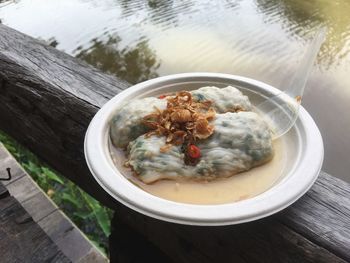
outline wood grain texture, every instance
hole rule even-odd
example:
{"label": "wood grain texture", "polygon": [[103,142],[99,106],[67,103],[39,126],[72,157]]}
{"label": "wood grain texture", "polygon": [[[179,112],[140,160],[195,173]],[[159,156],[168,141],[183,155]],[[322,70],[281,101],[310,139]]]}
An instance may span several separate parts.
{"label": "wood grain texture", "polygon": [[278,220],[306,238],[350,262],[350,184],[323,172],[321,172],[320,176],[312,188],[300,200],[278,215]]}
{"label": "wood grain texture", "polygon": [[41,192],[40,188],[35,184],[32,183],[32,179],[28,176],[24,176],[19,179],[14,181],[6,186],[12,196],[13,196],[21,203],[33,197],[38,193]]}
{"label": "wood grain texture", "polygon": [[29,198],[20,203],[30,214],[35,222],[38,222],[44,218],[56,211],[60,209],[54,204],[52,202],[43,192],[40,191],[35,194]]}
{"label": "wood grain texture", "polygon": [[71,262],[58,248],[44,232],[32,219],[15,198],[9,196],[0,200],[0,240],[1,262],[5,263],[9,262],[13,263],[16,262],[20,263],[25,262]]}
{"label": "wood grain texture", "polygon": [[67,217],[59,211],[55,211],[46,217],[45,217],[37,222],[42,228],[50,237],[63,253],[70,259],[74,262],[77,262],[91,253],[91,249],[93,248],[95,255],[97,259],[96,262],[107,262],[107,259],[98,252],[95,247],[92,247],[91,243],[87,241],[86,237],[83,235],[79,229],[75,227]]}
{"label": "wood grain texture", "polygon": [[349,214],[350,204],[350,185],[322,172],[318,180],[308,193],[290,207],[275,215],[258,221],[238,225],[218,227],[204,227],[188,226],[168,223],[147,217],[135,212],[131,212],[122,205],[115,216],[125,224],[127,224],[137,232],[143,233],[149,241],[159,248],[176,262],[346,262],[350,261],[350,253],[348,249],[350,245],[350,218]]}
{"label": "wood grain texture", "polygon": [[21,33],[0,24],[0,128],[8,133],[33,151],[54,168],[76,183],[89,193],[110,206],[114,205],[113,200],[96,184],[85,163],[83,152],[84,137],[88,124],[98,109],[109,99],[115,95],[122,89],[128,87],[127,83],[116,78],[102,73],[91,66]]}

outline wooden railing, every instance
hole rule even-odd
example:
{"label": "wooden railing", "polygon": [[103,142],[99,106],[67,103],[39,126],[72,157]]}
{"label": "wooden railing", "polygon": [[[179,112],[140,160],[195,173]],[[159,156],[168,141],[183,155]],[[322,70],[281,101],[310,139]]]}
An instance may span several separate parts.
{"label": "wooden railing", "polygon": [[[339,262],[350,261],[350,185],[325,173],[321,173],[320,177],[310,191],[294,204],[276,215],[250,223],[232,226],[218,227],[197,227],[180,225],[164,222],[144,216],[125,207],[117,202],[100,188],[90,173],[84,160],[83,149],[84,135],[91,118],[106,101],[130,85],[126,82],[104,73],[74,58],[21,33],[0,24],[0,128],[26,146],[55,169],[74,182],[101,202],[117,211],[113,221],[113,231],[111,239],[114,242],[122,237],[118,234],[122,225],[136,233],[141,233],[143,240],[148,240],[176,262]],[[135,252],[131,257],[149,255],[147,251],[138,253],[138,248],[134,248]],[[130,246],[132,246],[132,236],[129,236]],[[112,251],[112,258],[118,256]]]}
{"label": "wooden railing", "polygon": [[31,150],[55,169],[73,181],[86,191],[109,206],[113,206],[113,201],[96,183],[90,174],[84,159],[83,150],[84,136],[90,120],[102,105],[121,90],[127,88],[129,84],[114,77],[104,74],[90,66],[34,39],[4,26],[0,26],[0,128],[5,131]]}

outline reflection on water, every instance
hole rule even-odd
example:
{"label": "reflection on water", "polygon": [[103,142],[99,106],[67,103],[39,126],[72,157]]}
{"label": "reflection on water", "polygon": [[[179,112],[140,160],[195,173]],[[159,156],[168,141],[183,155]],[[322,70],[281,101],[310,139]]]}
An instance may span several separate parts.
{"label": "reflection on water", "polygon": [[100,69],[105,72],[115,75],[131,83],[135,83],[147,80],[159,76],[156,72],[159,66],[155,54],[150,50],[146,41],[139,42],[136,46],[130,49],[124,49],[120,50],[118,47],[118,43],[120,42],[120,38],[111,36],[109,36],[107,41],[105,42],[95,39],[91,41],[92,43],[90,49],[83,49],[79,46],[76,50],[76,57],[80,58]]}
{"label": "reflection on water", "polygon": [[285,26],[285,30],[302,37],[306,37],[309,33],[314,31],[322,25],[326,26],[328,30],[328,37],[319,55],[319,63],[326,68],[329,69],[332,65],[345,62],[341,60],[349,56],[350,48],[350,14],[350,1],[323,1],[315,0],[307,1],[299,0],[295,1],[285,0],[257,0],[257,6],[265,16],[266,22],[269,23],[271,18],[277,18],[279,23]]}
{"label": "reflection on water", "polygon": [[35,37],[42,39],[64,51],[85,60],[105,71],[134,83],[164,74],[194,71],[224,72],[252,77],[283,89],[298,65],[308,42],[314,31],[322,25],[326,25],[329,29],[326,40],[318,56],[317,66],[310,77],[303,104],[315,119],[320,128],[324,138],[326,155],[324,169],[332,174],[350,181],[348,174],[350,167],[347,156],[350,152],[350,119],[345,116],[350,110],[350,81],[348,77],[350,66],[350,2],[346,0],[277,0],[222,0],[218,1],[170,0],[59,0],[28,0],[0,1],[0,19],[3,23]]}

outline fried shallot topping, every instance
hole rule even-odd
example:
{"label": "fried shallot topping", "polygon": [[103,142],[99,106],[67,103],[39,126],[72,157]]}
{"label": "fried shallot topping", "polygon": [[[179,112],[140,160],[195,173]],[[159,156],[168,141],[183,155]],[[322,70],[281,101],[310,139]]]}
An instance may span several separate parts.
{"label": "fried shallot topping", "polygon": [[161,148],[161,152],[166,152],[173,145],[193,145],[197,139],[207,139],[214,131],[214,126],[208,123],[213,120],[216,114],[215,109],[211,107],[212,103],[211,101],[207,101],[197,102],[193,100],[191,93],[184,91],[176,93],[176,96],[166,96],[167,102],[167,108],[164,110],[155,109],[155,112],[144,117],[142,123],[152,130],[146,134],[146,136],[157,135],[166,137],[166,145]]}

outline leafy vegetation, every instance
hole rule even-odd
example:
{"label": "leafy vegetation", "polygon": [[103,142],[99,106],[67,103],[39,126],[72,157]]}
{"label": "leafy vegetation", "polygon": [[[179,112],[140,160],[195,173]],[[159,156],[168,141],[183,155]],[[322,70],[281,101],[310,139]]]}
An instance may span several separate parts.
{"label": "leafy vegetation", "polygon": [[108,250],[108,237],[110,233],[110,223],[113,211],[105,207],[74,184],[50,168],[42,162],[32,153],[3,132],[0,130],[0,140],[10,152],[37,183],[66,214],[87,236],[103,253],[107,254]]}

